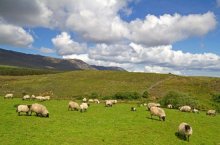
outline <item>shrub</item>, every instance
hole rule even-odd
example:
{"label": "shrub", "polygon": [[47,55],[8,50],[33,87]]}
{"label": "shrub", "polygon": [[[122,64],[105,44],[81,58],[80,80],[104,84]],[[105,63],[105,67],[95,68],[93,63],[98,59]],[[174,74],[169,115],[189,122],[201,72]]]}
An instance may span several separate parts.
{"label": "shrub", "polygon": [[142,95],[142,97],[147,99],[149,96],[149,95],[148,91],[144,91]]}
{"label": "shrub", "polygon": [[117,99],[126,100],[124,99],[132,100],[141,98],[141,95],[139,93],[135,92],[117,92],[114,96],[113,98]]}
{"label": "shrub", "polygon": [[167,93],[159,102],[160,102],[162,106],[168,106],[166,105],[171,104],[176,108],[177,108],[184,105],[188,105],[194,108],[195,107],[196,109],[198,105],[198,101],[195,98],[191,97],[186,94],[174,91],[171,91]]}
{"label": "shrub", "polygon": [[217,103],[220,103],[220,94],[213,94],[212,96],[212,100]]}
{"label": "shrub", "polygon": [[92,94],[91,92],[90,98],[94,99],[98,97],[98,93],[94,92]]}

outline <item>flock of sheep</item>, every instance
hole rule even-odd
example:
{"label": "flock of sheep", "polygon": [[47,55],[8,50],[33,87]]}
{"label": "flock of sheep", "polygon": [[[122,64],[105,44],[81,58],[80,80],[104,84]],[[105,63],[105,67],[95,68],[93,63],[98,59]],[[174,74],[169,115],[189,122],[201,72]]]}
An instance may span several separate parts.
{"label": "flock of sheep", "polygon": [[[16,112],[17,112],[19,116],[21,112],[26,113],[26,115],[31,115],[33,111],[38,116],[45,117],[49,117],[49,112],[45,106],[41,104],[35,103],[31,105],[18,105],[17,108]],[[101,102],[97,99],[91,99],[87,100],[87,98],[83,98],[82,101],[83,102],[79,105],[77,102],[71,101],[68,104],[68,110],[74,111],[72,110],[83,112],[87,111],[87,110],[90,105],[90,103],[95,103],[99,104]],[[150,103],[146,104],[146,103],[140,106],[146,106],[146,107],[148,111],[149,109],[151,118],[153,117],[151,116],[155,116],[159,117],[159,120],[161,120],[165,121],[166,117],[166,114],[163,108],[161,108],[159,103]],[[187,123],[183,122],[179,125],[178,130],[178,136],[182,136],[184,139],[189,141],[189,137],[191,136],[193,131],[191,126]],[[36,98],[33,94],[32,96],[28,95],[24,95],[22,99],[23,100],[31,99],[35,99],[41,101],[50,100],[50,96],[36,96]],[[178,107],[181,112],[188,112],[199,113],[198,109],[193,109],[189,106],[185,105],[185,106]],[[105,100],[105,107],[111,107],[114,105],[112,104],[117,104],[117,100]],[[216,114],[216,110],[208,110],[206,114],[215,116]],[[13,98],[13,94],[6,94],[4,97],[5,99],[8,98]],[[167,108],[171,109],[173,108],[172,104],[168,104],[167,107]],[[131,111],[136,111],[136,109],[135,107],[131,107]]]}

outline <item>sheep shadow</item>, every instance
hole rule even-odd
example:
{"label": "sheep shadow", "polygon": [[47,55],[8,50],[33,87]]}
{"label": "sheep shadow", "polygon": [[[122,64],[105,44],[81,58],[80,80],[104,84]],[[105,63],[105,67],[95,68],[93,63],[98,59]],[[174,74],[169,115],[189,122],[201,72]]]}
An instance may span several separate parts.
{"label": "sheep shadow", "polygon": [[187,140],[183,135],[181,135],[177,132],[175,132],[175,136],[179,139],[184,141],[188,141]]}
{"label": "sheep shadow", "polygon": [[149,117],[145,117],[148,119],[153,120],[160,121],[162,120],[158,119],[151,117],[153,118]]}

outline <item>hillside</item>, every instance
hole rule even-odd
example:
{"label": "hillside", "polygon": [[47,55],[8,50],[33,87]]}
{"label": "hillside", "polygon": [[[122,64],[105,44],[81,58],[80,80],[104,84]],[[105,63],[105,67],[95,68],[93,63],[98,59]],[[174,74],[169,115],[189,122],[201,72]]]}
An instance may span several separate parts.
{"label": "hillside", "polygon": [[220,78],[198,77],[190,77],[178,76],[170,74],[137,73],[124,72],[110,71],[75,71],[71,72],[67,72],[63,73],[53,74],[26,76],[0,76],[0,94],[4,95],[7,92],[14,92],[16,97],[21,97],[23,92],[30,94],[37,94],[49,91],[51,91],[54,93],[53,98],[76,98],[89,97],[93,94],[97,97],[105,99],[106,97],[111,96],[118,92],[137,92],[141,94],[145,91],[149,92],[151,100],[157,100],[164,96],[167,92],[172,91],[177,91],[185,93],[199,100],[201,104],[209,105],[212,94],[220,92]]}

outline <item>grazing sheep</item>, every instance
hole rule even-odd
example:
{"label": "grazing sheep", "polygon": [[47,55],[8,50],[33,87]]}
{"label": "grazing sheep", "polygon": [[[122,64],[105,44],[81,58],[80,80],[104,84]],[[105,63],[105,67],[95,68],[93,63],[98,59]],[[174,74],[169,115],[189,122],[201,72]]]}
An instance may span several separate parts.
{"label": "grazing sheep", "polygon": [[79,104],[73,101],[70,101],[68,105],[68,111],[69,109],[73,110],[77,110],[77,112],[80,108]]}
{"label": "grazing sheep", "polygon": [[167,107],[167,108],[172,109],[173,108],[172,104],[168,104]]}
{"label": "grazing sheep", "polygon": [[46,100],[50,100],[50,96],[44,96],[45,101]]}
{"label": "grazing sheep", "polygon": [[88,102],[93,103],[95,101],[93,99],[89,99]]}
{"label": "grazing sheep", "polygon": [[184,137],[184,139],[189,141],[189,137],[191,136],[193,132],[192,127],[188,124],[183,122],[183,123],[180,124],[178,128],[178,136],[180,136],[180,135]]}
{"label": "grazing sheep", "polygon": [[94,99],[94,102],[98,104],[101,102],[97,99]]}
{"label": "grazing sheep", "polygon": [[32,104],[30,108],[31,114],[33,113],[31,112],[35,112],[37,116],[48,117],[49,117],[49,113],[46,107],[43,105],[36,103],[34,104]]}
{"label": "grazing sheep", "polygon": [[152,116],[158,116],[161,121],[161,118],[164,122],[165,121],[165,117],[166,117],[165,111],[161,108],[153,106],[153,107],[150,108],[150,114],[152,119]]}
{"label": "grazing sheep", "polygon": [[178,109],[182,112],[191,112],[191,107],[189,106],[182,106]]}
{"label": "grazing sheep", "polygon": [[20,117],[20,113],[23,112],[27,114],[25,115],[29,115],[29,113],[31,105],[18,105],[16,111]]}
{"label": "grazing sheep", "polygon": [[112,107],[112,103],[113,104],[111,100],[106,100],[105,102],[105,106],[108,107]]}
{"label": "grazing sheep", "polygon": [[199,110],[194,108],[192,111],[194,113],[199,113]]}
{"label": "grazing sheep", "polygon": [[45,97],[41,96],[36,96],[35,98],[40,101],[45,101],[47,99]]}
{"label": "grazing sheep", "polygon": [[206,115],[215,116],[216,114],[216,110],[208,110],[206,114]]}
{"label": "grazing sheep", "polygon": [[158,103],[149,103],[148,102],[147,107],[149,111],[151,107],[160,107],[160,104]]}
{"label": "grazing sheep", "polygon": [[33,100],[36,99],[35,95],[31,95],[31,99]]}
{"label": "grazing sheep", "polygon": [[22,99],[22,100],[26,100],[31,98],[30,95],[24,95]]}
{"label": "grazing sheep", "polygon": [[87,99],[85,98],[84,97],[82,101],[84,102],[87,102]]}
{"label": "grazing sheep", "polygon": [[86,103],[82,103],[80,106],[80,112],[84,112],[87,111],[89,105]]}
{"label": "grazing sheep", "polygon": [[4,99],[9,98],[13,99],[13,94],[6,94],[4,97]]}
{"label": "grazing sheep", "polygon": [[136,108],[135,107],[131,107],[131,111],[136,111]]}

